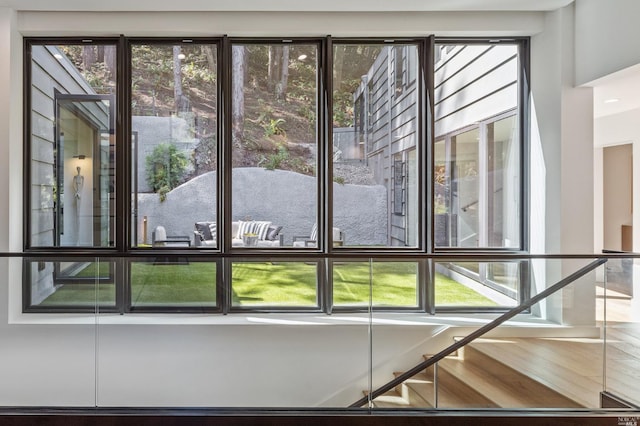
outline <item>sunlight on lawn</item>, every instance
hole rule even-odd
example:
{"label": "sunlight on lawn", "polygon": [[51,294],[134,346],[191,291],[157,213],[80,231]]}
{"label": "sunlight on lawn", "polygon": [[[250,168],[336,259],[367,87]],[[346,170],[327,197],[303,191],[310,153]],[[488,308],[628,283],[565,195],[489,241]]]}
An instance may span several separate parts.
{"label": "sunlight on lawn", "polygon": [[[293,262],[246,262],[232,264],[232,301],[234,306],[275,306],[318,307],[316,276],[318,267],[315,263]],[[333,266],[333,302],[335,306],[367,306],[371,297],[373,306],[418,307],[417,278],[418,263],[414,262],[373,262],[371,272],[369,262],[335,262]],[[216,306],[216,264],[212,262],[192,262],[182,264],[156,264],[144,262],[131,262],[131,306]],[[97,288],[92,284],[65,284],[59,288],[40,305],[47,306],[79,305],[92,306],[97,302],[107,306],[115,304],[115,284],[100,284]],[[496,306],[495,302],[459,283],[440,274],[436,274],[435,285],[436,306]],[[80,272],[83,277],[91,277],[95,270],[93,265]],[[373,280],[373,287],[369,285],[371,276]],[[107,273],[102,265],[101,272]]]}

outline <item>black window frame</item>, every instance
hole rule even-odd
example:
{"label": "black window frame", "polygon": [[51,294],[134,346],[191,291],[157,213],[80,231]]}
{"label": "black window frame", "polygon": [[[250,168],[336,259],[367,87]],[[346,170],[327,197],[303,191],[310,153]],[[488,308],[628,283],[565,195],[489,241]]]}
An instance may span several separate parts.
{"label": "black window frame", "polygon": [[[467,257],[492,252],[503,254],[522,254],[528,251],[529,202],[527,198],[529,181],[528,151],[529,145],[529,37],[492,38],[388,37],[383,38],[283,37],[254,38],[236,37],[119,37],[24,37],[24,159],[24,204],[23,251],[28,254],[65,258],[76,255],[114,258],[116,266],[114,275],[119,284],[114,311],[122,313],[149,312],[166,313],[189,312],[221,313],[240,312],[362,312],[371,309],[358,306],[334,306],[332,296],[332,263],[342,260],[373,259],[377,261],[416,261],[418,265],[417,307],[371,307],[373,311],[436,312],[433,290],[434,266],[438,254]],[[231,248],[227,236],[230,231],[231,193],[231,119],[230,109],[231,73],[231,47],[233,43],[310,42],[318,42],[318,154],[317,163],[319,244],[315,250],[279,249],[275,250]],[[434,95],[434,45],[505,42],[517,44],[520,63],[518,107],[521,151],[521,232],[520,249],[465,250],[435,247],[432,202],[433,193]],[[218,140],[217,216],[224,225],[216,248],[206,249],[157,248],[152,251],[134,246],[132,241],[131,204],[132,191],[131,166],[131,46],[137,43],[152,44],[200,43],[216,44],[218,61],[217,101],[219,114],[217,118]],[[332,127],[333,45],[354,43],[416,44],[418,48],[418,74],[412,84],[422,84],[419,106],[418,196],[418,225],[417,248],[333,247],[331,233],[333,218],[333,162],[328,150],[333,137]],[[116,217],[115,246],[110,248],[36,247],[31,245],[31,77],[31,45],[78,44],[84,43],[113,44],[117,45],[116,102]],[[126,264],[139,258],[165,255],[167,259],[182,258],[206,259],[216,263],[216,306],[192,309],[176,306],[132,306],[129,289],[130,269]],[[234,307],[231,302],[231,264],[244,260],[252,261],[317,261],[317,306],[304,308],[275,306]],[[24,297],[23,312],[93,312],[91,307],[67,307],[47,309],[29,305]],[[29,295],[30,269],[25,260],[23,280],[23,296]],[[522,298],[528,285],[527,268],[522,268]],[[490,309],[470,309],[475,312],[496,311]],[[455,307],[452,311],[465,311],[465,307]]]}

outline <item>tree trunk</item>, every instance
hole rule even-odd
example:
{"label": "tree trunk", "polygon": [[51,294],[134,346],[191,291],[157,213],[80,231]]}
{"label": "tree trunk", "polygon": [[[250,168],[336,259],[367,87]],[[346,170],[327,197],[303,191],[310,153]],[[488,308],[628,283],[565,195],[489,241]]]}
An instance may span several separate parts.
{"label": "tree trunk", "polygon": [[244,126],[244,95],[245,53],[244,46],[234,45],[232,52],[232,96],[231,100],[232,106],[232,138],[234,145],[238,145],[242,143]]}
{"label": "tree trunk", "polygon": [[104,63],[109,73],[112,80],[115,81],[116,77],[116,46],[104,46]]}
{"label": "tree trunk", "polygon": [[271,93],[275,93],[275,89],[280,75],[279,70],[280,61],[281,53],[281,47],[276,45],[270,45],[268,53],[268,69],[267,90]]}
{"label": "tree trunk", "polygon": [[177,112],[186,111],[187,108],[185,104],[186,104],[183,94],[182,85],[182,81],[181,60],[179,56],[181,52],[181,47],[177,45],[173,47],[173,64],[174,86],[174,91],[175,111]]}
{"label": "tree trunk", "polygon": [[82,57],[83,69],[87,71],[90,70],[93,65],[96,61],[97,57],[97,53],[94,45],[89,45],[87,46],[83,46],[82,51]]}
{"label": "tree trunk", "polygon": [[334,75],[333,88],[335,91],[339,91],[341,87],[344,61],[346,46],[342,45],[338,45],[335,47],[334,66]]}
{"label": "tree trunk", "polygon": [[281,78],[278,86],[276,95],[277,99],[286,100],[287,89],[289,72],[288,70],[289,58],[289,46],[283,46],[282,51],[282,57]]}
{"label": "tree trunk", "polygon": [[217,72],[216,59],[213,51],[213,47],[210,45],[203,45],[202,44],[201,49],[207,60],[208,67],[210,72],[217,74]]}

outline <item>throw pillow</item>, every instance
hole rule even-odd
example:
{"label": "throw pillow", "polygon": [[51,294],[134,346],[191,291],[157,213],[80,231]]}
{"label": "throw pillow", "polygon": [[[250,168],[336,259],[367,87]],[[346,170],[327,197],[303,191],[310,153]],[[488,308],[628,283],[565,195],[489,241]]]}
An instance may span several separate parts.
{"label": "throw pillow", "polygon": [[209,225],[210,223],[214,223],[214,227],[215,226],[215,222],[195,222],[195,227],[198,232],[202,237],[203,240],[209,240],[213,239]]}
{"label": "throw pillow", "polygon": [[209,228],[211,239],[215,241],[217,238],[217,223],[215,222],[209,222],[208,228]]}
{"label": "throw pillow", "polygon": [[269,226],[271,225],[271,222],[263,221],[248,221],[250,222],[239,221],[238,226],[238,232],[236,238],[241,239],[244,235],[248,233],[257,235],[259,240],[265,240]]}
{"label": "throw pillow", "polygon": [[274,241],[278,239],[280,231],[281,231],[283,227],[281,226],[272,226],[274,225],[268,227],[267,233],[266,240]]}

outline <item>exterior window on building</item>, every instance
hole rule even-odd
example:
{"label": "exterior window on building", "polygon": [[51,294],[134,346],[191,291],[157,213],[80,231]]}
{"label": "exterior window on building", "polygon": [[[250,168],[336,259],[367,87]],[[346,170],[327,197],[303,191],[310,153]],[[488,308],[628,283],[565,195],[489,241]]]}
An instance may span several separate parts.
{"label": "exterior window on building", "polygon": [[514,45],[471,44],[467,45],[449,45],[444,49],[435,49],[440,52],[435,74],[435,130],[436,140],[434,152],[434,241],[436,248],[498,248],[521,249],[521,153],[518,109],[519,77],[518,47]]}

